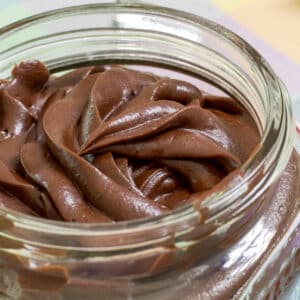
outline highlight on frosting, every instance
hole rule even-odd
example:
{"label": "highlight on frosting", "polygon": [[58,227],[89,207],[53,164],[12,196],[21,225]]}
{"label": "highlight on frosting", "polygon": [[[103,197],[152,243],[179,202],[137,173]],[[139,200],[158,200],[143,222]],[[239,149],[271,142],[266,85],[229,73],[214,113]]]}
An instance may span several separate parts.
{"label": "highlight on frosting", "polygon": [[5,207],[29,215],[56,220],[85,223],[110,222],[162,215],[216,188],[221,188],[230,174],[234,174],[248,157],[259,140],[257,129],[249,114],[237,101],[229,97],[211,95],[188,82],[113,65],[91,66],[75,69],[61,76],[51,76],[45,65],[38,61],[25,61],[14,67],[11,81],[0,80],[0,207]]}

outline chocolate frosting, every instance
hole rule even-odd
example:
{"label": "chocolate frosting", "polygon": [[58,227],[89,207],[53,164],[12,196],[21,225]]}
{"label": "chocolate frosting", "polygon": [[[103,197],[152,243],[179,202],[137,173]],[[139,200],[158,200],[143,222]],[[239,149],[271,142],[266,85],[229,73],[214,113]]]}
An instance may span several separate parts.
{"label": "chocolate frosting", "polygon": [[177,79],[163,78],[153,74],[133,70],[118,66],[95,66],[79,68],[58,77],[51,76],[45,66],[40,61],[26,61],[13,68],[11,81],[0,80],[0,205],[27,214],[52,219],[79,222],[109,222],[161,215],[202,195],[206,195],[216,186],[222,186],[230,174],[236,174],[259,140],[259,134],[252,118],[240,104],[230,97],[210,95],[191,84]]}

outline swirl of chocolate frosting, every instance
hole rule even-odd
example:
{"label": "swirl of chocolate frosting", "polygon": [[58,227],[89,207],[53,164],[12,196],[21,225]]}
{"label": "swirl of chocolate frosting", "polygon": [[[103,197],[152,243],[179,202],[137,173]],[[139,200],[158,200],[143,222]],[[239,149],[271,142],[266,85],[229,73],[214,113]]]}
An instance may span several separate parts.
{"label": "swirl of chocolate frosting", "polygon": [[50,76],[46,67],[40,61],[26,61],[14,67],[11,81],[0,81],[0,205],[31,215],[52,219],[79,222],[109,222],[161,215],[219,186],[246,160],[259,140],[259,135],[253,120],[242,106],[232,98],[207,94],[188,82],[159,76],[118,66],[95,66],[79,68],[59,77]]}

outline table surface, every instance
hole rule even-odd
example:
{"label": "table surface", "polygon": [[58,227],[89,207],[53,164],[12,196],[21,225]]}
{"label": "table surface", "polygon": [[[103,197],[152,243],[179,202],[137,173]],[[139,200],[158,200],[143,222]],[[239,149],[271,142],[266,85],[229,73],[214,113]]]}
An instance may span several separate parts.
{"label": "table surface", "polygon": [[[282,79],[285,83],[292,97],[295,114],[300,123],[300,0],[187,0],[183,1],[173,0],[150,0],[148,1],[134,1],[137,2],[147,2],[188,11],[205,17],[213,20],[232,30],[244,38],[262,54],[272,66],[275,71]],[[33,14],[70,5],[106,2],[122,2],[122,0],[117,1],[83,0],[71,0],[67,1],[55,0],[48,1],[34,0],[0,0],[0,27],[22,18],[29,16]],[[281,300],[300,300],[300,274],[296,276],[286,294],[282,296]],[[300,135],[296,135],[296,148],[300,151]]]}

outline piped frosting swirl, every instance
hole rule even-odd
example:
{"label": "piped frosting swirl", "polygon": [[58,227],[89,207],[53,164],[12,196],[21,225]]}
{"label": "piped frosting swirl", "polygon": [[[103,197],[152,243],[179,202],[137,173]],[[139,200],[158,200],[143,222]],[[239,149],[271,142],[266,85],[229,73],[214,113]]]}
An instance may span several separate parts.
{"label": "piped frosting swirl", "polygon": [[53,77],[40,61],[26,61],[14,67],[11,81],[1,81],[0,92],[0,205],[28,214],[53,219],[77,222],[109,222],[161,215],[210,191],[217,185],[221,187],[230,173],[237,171],[259,141],[257,128],[246,110],[236,101],[230,97],[210,95],[190,83],[176,79],[164,78],[155,75],[118,66],[95,66],[79,68],[59,77]]}

